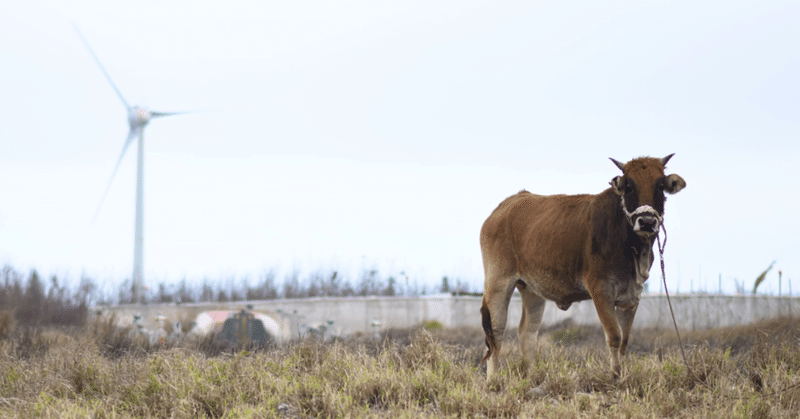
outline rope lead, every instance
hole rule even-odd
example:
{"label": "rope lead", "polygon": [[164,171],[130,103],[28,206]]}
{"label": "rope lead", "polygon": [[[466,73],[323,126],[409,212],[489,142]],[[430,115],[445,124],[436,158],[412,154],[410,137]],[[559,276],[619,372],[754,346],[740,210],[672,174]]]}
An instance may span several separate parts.
{"label": "rope lead", "polygon": [[660,226],[664,233],[664,242],[662,247],[661,239],[657,233],[656,237],[659,251],[661,272],[662,272],[662,280],[670,311],[677,337],[681,354],[688,372],[696,381],[707,388],[711,389],[707,384],[696,376],[688,362],[684,349],[671,302],[666,282],[664,256],[664,250],[667,240],[667,233],[662,219]]}

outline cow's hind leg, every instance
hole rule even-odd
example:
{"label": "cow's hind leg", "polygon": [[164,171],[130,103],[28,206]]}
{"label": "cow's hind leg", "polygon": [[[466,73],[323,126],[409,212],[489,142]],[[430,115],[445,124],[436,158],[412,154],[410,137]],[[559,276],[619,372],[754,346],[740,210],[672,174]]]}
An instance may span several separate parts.
{"label": "cow's hind leg", "polygon": [[538,331],[540,327],[545,306],[546,299],[530,291],[526,291],[524,284],[520,282],[517,287],[520,291],[522,302],[522,315],[518,330],[520,342],[521,352],[529,367],[533,365],[534,356],[537,348]]}
{"label": "cow's hind leg", "polygon": [[488,281],[485,287],[481,310],[483,326],[486,336],[486,342],[488,349],[487,355],[483,358],[485,362],[488,358],[487,371],[487,379],[491,379],[500,368],[500,364],[499,357],[507,321],[508,306],[514,289],[515,283],[513,278],[498,278],[493,281]]}

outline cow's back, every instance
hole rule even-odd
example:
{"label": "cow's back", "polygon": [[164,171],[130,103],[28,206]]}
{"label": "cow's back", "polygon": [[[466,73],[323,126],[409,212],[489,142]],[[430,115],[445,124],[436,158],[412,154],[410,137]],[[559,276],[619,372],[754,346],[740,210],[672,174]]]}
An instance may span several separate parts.
{"label": "cow's back", "polygon": [[565,297],[557,294],[571,294],[582,288],[579,276],[584,267],[590,232],[589,211],[593,195],[536,195],[524,190],[502,201],[483,224],[480,240],[486,277],[505,277],[513,275],[517,276],[539,289],[546,297],[557,301]]}

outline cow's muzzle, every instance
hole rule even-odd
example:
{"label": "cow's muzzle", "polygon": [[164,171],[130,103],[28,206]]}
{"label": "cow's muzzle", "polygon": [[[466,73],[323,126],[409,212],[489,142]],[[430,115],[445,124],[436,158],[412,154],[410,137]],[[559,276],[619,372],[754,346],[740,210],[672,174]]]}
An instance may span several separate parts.
{"label": "cow's muzzle", "polygon": [[632,212],[630,214],[623,205],[626,216],[634,231],[639,235],[645,237],[649,237],[657,234],[659,229],[662,218],[655,209],[648,205],[642,205]]}
{"label": "cow's muzzle", "polygon": [[646,215],[647,216],[642,216],[636,219],[634,226],[634,231],[641,234],[652,234],[657,232],[659,225],[658,219],[652,216]]}

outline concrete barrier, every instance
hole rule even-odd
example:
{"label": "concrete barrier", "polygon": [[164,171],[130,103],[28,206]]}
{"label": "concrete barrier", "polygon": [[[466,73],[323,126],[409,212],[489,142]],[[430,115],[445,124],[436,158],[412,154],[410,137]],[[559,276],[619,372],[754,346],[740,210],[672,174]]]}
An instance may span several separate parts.
{"label": "concrete barrier", "polygon": [[[211,310],[239,310],[251,305],[253,310],[271,315],[281,326],[283,340],[295,339],[309,332],[322,330],[318,326],[325,326],[326,336],[371,333],[389,328],[407,328],[429,321],[437,321],[445,327],[481,327],[480,313],[481,297],[440,295],[414,297],[375,297],[319,298],[219,303],[152,305],[125,305],[110,307],[96,307],[94,311],[102,315],[115,314],[121,326],[133,324],[133,315],[140,315],[144,328],[155,328],[156,319],[163,315],[170,322],[178,321],[185,322],[193,320],[200,312]],[[800,298],[794,297],[679,294],[670,296],[680,330],[697,330],[746,324],[775,317],[800,315]],[[666,298],[663,294],[646,294],[642,296],[633,328],[673,328]],[[568,320],[580,325],[600,325],[591,300],[573,304],[567,311],[559,310],[552,301],[547,303],[543,318],[543,327]],[[509,308],[508,329],[516,328],[521,315],[520,298],[515,295]]]}

